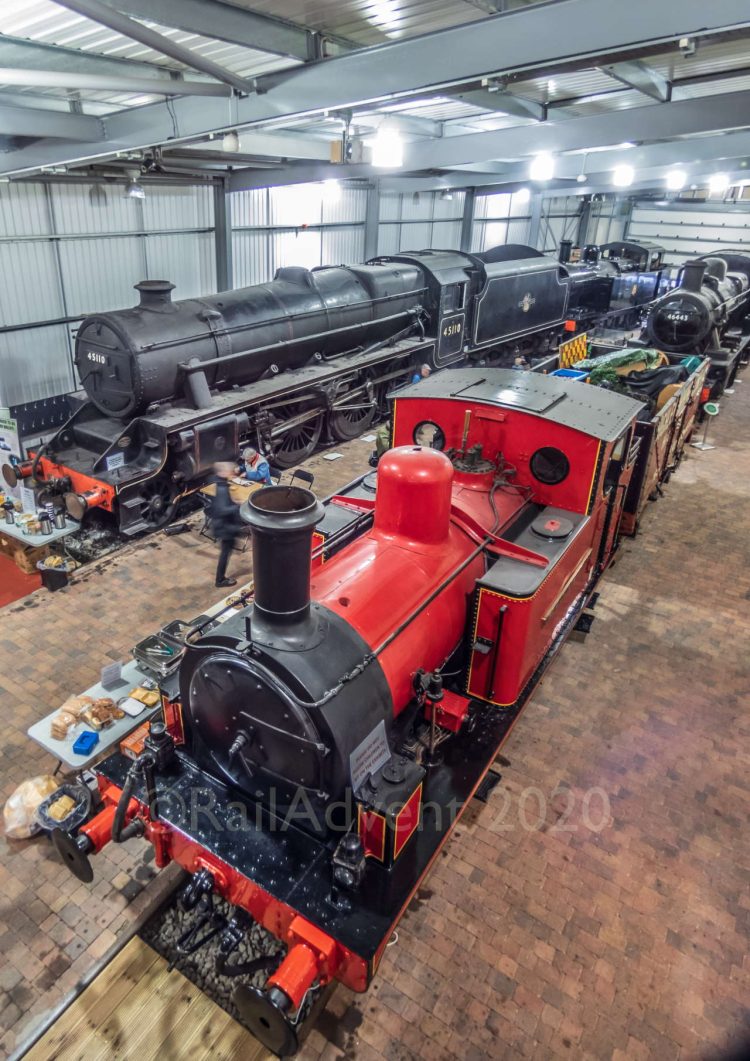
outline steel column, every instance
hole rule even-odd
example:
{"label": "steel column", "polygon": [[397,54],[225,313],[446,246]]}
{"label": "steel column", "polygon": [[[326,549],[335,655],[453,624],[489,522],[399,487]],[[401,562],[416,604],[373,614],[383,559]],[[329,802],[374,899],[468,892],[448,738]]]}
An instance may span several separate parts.
{"label": "steel column", "polygon": [[232,235],[230,206],[226,183],[222,181],[215,184],[213,197],[214,211],[214,232],[216,275],[216,287],[219,292],[231,289],[233,284]]}
{"label": "steel column", "polygon": [[366,261],[376,256],[378,252],[378,239],[380,212],[380,188],[379,183],[376,179],[368,185],[365,218],[364,245],[364,255]]}
{"label": "steel column", "polygon": [[528,242],[530,246],[539,249],[539,243],[543,196],[538,193],[532,196],[530,204],[530,213]]}
{"label": "steel column", "polygon": [[471,250],[473,235],[473,229],[475,217],[476,193],[474,188],[470,187],[465,189],[464,207],[462,218],[459,249],[465,253]]}

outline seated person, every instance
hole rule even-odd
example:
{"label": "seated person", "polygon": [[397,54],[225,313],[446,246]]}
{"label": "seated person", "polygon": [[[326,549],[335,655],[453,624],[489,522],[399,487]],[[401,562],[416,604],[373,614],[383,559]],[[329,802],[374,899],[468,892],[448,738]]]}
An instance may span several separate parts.
{"label": "seated person", "polygon": [[375,440],[375,449],[369,460],[370,467],[376,467],[381,456],[390,448],[391,442],[391,420],[387,419],[376,431]]}
{"label": "seated person", "polygon": [[249,447],[242,451],[242,459],[244,466],[244,477],[251,482],[258,482],[267,485],[271,485],[272,481],[268,462],[262,457],[254,447]]}
{"label": "seated person", "polygon": [[428,378],[431,374],[431,367],[427,364],[423,364],[418,372],[415,372],[411,379],[411,384],[417,383],[424,379]]}

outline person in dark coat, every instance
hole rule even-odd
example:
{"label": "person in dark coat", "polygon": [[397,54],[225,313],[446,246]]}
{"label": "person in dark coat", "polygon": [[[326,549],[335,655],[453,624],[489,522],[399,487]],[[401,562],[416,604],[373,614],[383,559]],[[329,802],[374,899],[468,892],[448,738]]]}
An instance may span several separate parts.
{"label": "person in dark coat", "polygon": [[234,473],[234,464],[221,462],[215,465],[216,478],[215,482],[216,490],[211,507],[211,523],[213,532],[220,544],[220,552],[217,566],[215,583],[216,587],[230,587],[236,585],[237,580],[226,576],[227,565],[237,537],[245,528],[239,513],[239,506],[230,498],[229,481]]}

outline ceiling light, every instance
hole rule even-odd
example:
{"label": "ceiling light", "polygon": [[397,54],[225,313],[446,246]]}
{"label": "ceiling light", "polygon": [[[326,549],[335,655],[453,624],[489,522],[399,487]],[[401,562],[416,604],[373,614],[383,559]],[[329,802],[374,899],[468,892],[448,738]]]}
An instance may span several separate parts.
{"label": "ceiling light", "polygon": [[235,131],[230,131],[222,137],[222,148],[225,152],[232,153],[237,153],[240,149],[240,142],[238,133]]}
{"label": "ceiling light", "polygon": [[617,187],[629,187],[633,182],[635,174],[633,167],[628,165],[619,165],[613,170],[612,177],[612,182]]}
{"label": "ceiling light", "polygon": [[530,190],[526,187],[520,187],[514,194],[515,201],[519,204],[524,204],[529,202],[530,198]]}
{"label": "ceiling light", "polygon": [[587,182],[587,177],[585,173],[580,173],[576,178],[577,182],[582,184],[583,183]]}
{"label": "ceiling light", "polygon": [[322,181],[322,193],[324,201],[330,204],[338,202],[341,197],[341,187],[338,180],[332,179]]}
{"label": "ceiling light", "polygon": [[375,138],[368,143],[372,150],[372,166],[380,168],[397,168],[403,166],[404,147],[403,140],[397,129],[383,124],[378,128]]}
{"label": "ceiling light", "polygon": [[555,161],[553,157],[546,153],[540,153],[533,158],[530,164],[529,171],[530,179],[536,181],[546,181],[551,180],[554,175],[555,165]]}
{"label": "ceiling light", "polygon": [[673,191],[679,191],[685,186],[687,179],[687,175],[685,171],[680,169],[675,169],[668,172],[665,179],[668,190]]}
{"label": "ceiling light", "polygon": [[709,179],[708,186],[710,194],[723,194],[728,188],[730,183],[728,175],[725,173],[721,172],[713,174]]}
{"label": "ceiling light", "polygon": [[145,190],[141,184],[134,178],[131,178],[126,188],[124,198],[129,199],[145,199],[146,195]]}
{"label": "ceiling light", "polygon": [[443,189],[440,193],[439,197],[441,201],[452,201],[453,197],[453,192],[449,189]]}

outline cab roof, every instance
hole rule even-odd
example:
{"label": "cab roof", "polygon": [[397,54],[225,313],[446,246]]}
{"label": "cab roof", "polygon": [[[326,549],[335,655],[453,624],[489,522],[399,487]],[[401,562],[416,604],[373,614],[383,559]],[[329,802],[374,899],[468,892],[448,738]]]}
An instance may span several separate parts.
{"label": "cab roof", "polygon": [[612,391],[578,381],[528,371],[524,372],[498,368],[464,368],[437,372],[424,380],[404,387],[392,394],[398,402],[404,399],[469,401],[502,408],[515,409],[576,430],[603,441],[614,441],[644,407],[643,403]]}

